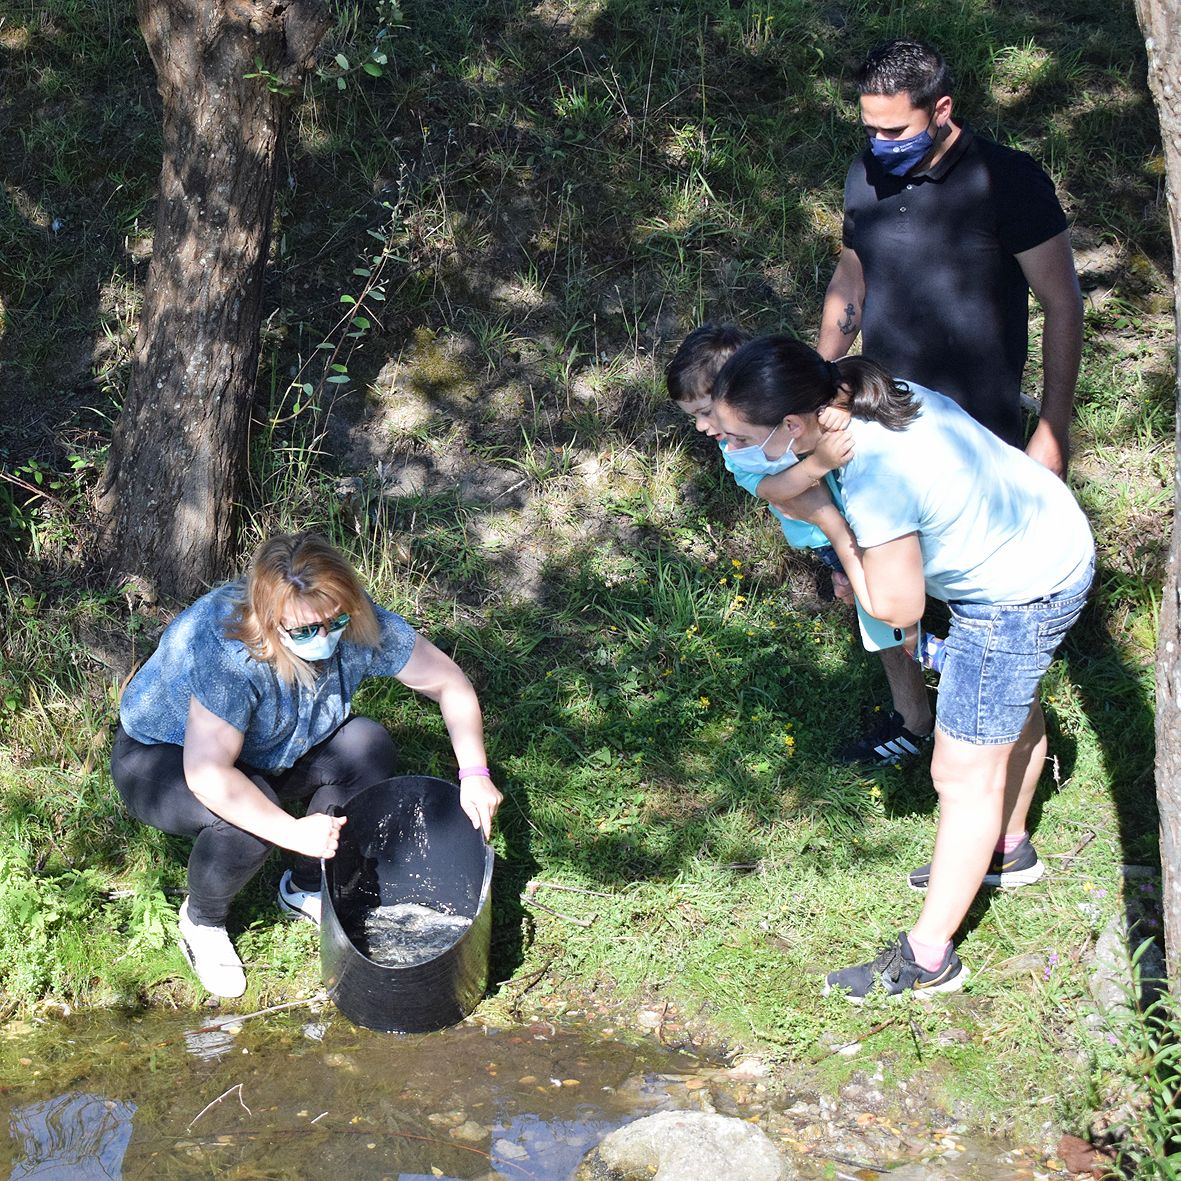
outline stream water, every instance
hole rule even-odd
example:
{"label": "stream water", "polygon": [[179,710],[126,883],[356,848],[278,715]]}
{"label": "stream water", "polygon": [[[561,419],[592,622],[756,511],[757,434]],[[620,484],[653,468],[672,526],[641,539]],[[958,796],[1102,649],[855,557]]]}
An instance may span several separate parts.
{"label": "stream water", "polygon": [[[9,1135],[0,1137],[0,1177],[15,1181],[122,1181],[221,1178],[237,1181],[569,1181],[582,1157],[605,1133],[643,1115],[667,1109],[713,1109],[759,1122],[785,1152],[823,1112],[822,1106],[797,1115],[769,1109],[762,1085],[697,1056],[592,1027],[563,1029],[545,1022],[497,1031],[469,1023],[435,1035],[380,1035],[354,1027],[330,1007],[254,1017],[239,1024],[197,1026],[198,1015],[100,1013],[41,1023],[11,1022],[0,1041],[0,1097]],[[997,1146],[977,1143],[943,1178],[1033,1178],[1032,1163]],[[834,1141],[796,1166],[798,1177],[872,1179],[886,1167],[847,1159],[848,1147]],[[947,1141],[930,1140],[931,1149],[946,1149]]]}

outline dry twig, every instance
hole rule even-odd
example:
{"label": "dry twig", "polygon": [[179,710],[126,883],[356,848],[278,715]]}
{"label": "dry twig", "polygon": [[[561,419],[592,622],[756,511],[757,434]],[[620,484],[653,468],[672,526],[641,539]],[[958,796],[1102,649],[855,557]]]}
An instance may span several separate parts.
{"label": "dry twig", "polygon": [[198,1120],[212,1108],[232,1093],[237,1091],[240,1104],[249,1116],[253,1114],[245,1103],[242,1093],[242,1084],[238,1083],[228,1089],[205,1106],[192,1120],[186,1128],[186,1132],[191,1130]]}
{"label": "dry twig", "polygon": [[1060,868],[1068,868],[1071,864],[1078,856],[1095,838],[1096,834],[1092,831],[1087,831],[1071,851],[1062,859]]}
{"label": "dry twig", "polygon": [[539,889],[549,889],[597,897],[612,898],[612,894],[593,890],[537,880],[532,880],[527,884],[526,891],[530,897]]}
{"label": "dry twig", "polygon": [[218,1031],[227,1026],[234,1025],[249,1019],[295,1008],[323,1003],[329,999],[326,991],[320,991],[312,996],[301,1000],[283,1003],[245,1014],[232,1014],[194,1030],[187,1032],[197,1034]]}
{"label": "dry twig", "polygon": [[537,901],[535,895],[539,883],[529,882],[521,901],[527,906],[544,911],[565,921],[572,923],[585,929],[593,925],[594,919],[585,920],[565,914]]}
{"label": "dry twig", "polygon": [[876,1025],[868,1030],[863,1034],[849,1042],[831,1048],[811,1059],[811,1064],[816,1065],[831,1056],[843,1050],[848,1046],[857,1045],[887,1028],[895,1024],[895,1019],[891,1018]]}

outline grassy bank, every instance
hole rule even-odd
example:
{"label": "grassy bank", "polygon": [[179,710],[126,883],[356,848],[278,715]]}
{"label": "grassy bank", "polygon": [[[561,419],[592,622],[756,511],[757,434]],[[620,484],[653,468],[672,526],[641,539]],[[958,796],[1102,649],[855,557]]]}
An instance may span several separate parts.
{"label": "grassy bank", "polygon": [[[900,1075],[933,1069],[987,1121],[1029,1130],[1048,1117],[1083,1126],[1094,1074],[1120,1065],[1107,1028],[1086,1022],[1088,971],[1097,934],[1122,911],[1123,865],[1155,862],[1151,664],[1172,482],[1172,321],[1159,147],[1131,5],[1022,5],[688,4],[674,10],[629,0],[531,7],[492,0],[485,4],[405,5],[401,19],[349,5],[327,52],[363,50],[386,23],[391,65],[382,78],[314,81],[294,119],[270,279],[264,367],[243,551],[275,528],[323,528],[351,554],[378,596],[455,655],[477,683],[489,720],[490,756],[508,798],[499,823],[494,1013],[563,989],[670,999],[727,1034],[799,1061],[888,1020],[818,996],[820,974],[870,953],[916,912],[903,874],[929,856],[934,800],[925,767],[863,774],[834,764],[832,752],[857,733],[885,688],[808,558],[788,553],[768,516],[724,480],[714,448],[690,434],[662,398],[660,372],[678,338],[705,315],[813,335],[840,234],[841,179],[861,139],[843,80],[868,45],[906,28],[945,47],[958,79],[958,109],[978,128],[1031,151],[1050,169],[1070,215],[1088,306],[1072,483],[1095,525],[1101,566],[1093,602],[1045,684],[1053,752],[1035,813],[1038,847],[1054,872],[1020,895],[980,899],[960,949],[973,974],[967,994],[931,1010],[908,1008],[873,1037]],[[0,483],[5,632],[0,660],[0,983],[8,1006],[199,999],[171,937],[186,848],[124,818],[105,767],[119,687],[172,613],[131,586],[107,586],[91,565],[93,486],[127,376],[158,165],[151,69],[122,4],[10,3],[0,33],[5,113],[16,130],[0,150],[7,195],[0,222],[4,482]],[[234,912],[255,1005],[318,987],[314,932],[275,921],[273,861]],[[357,705],[392,728],[412,770],[452,771],[438,717],[399,690],[373,683]],[[532,879],[597,891],[541,897],[584,927],[516,901]],[[360,337],[340,326],[341,299],[373,287]],[[329,339],[349,381],[327,383],[317,344]]]}

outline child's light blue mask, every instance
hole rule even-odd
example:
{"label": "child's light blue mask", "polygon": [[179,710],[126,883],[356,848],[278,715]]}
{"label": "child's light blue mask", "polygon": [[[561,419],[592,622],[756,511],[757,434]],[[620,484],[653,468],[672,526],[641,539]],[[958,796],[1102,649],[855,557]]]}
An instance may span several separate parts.
{"label": "child's light blue mask", "polygon": [[766,444],[782,424],[778,424],[771,431],[761,444],[735,449],[727,447],[726,454],[727,462],[734,470],[757,475],[775,475],[796,464],[798,459],[794,453],[795,437],[791,438],[783,455],[774,459],[768,458],[763,449]]}

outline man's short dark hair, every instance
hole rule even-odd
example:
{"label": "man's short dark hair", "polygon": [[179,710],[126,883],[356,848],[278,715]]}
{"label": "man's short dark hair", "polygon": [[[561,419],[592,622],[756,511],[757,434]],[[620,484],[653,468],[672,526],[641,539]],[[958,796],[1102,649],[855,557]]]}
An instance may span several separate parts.
{"label": "man's short dark hair", "polygon": [[721,325],[708,322],[693,330],[684,340],[665,371],[666,383],[670,399],[679,402],[692,401],[703,396],[711,396],[715,378],[729,358],[751,339],[750,335],[734,325]]}
{"label": "man's short dark hair", "polygon": [[868,53],[855,78],[859,95],[892,96],[905,92],[914,107],[932,112],[938,99],[951,93],[952,78],[945,61],[937,51],[913,39],[899,38],[880,45]]}

